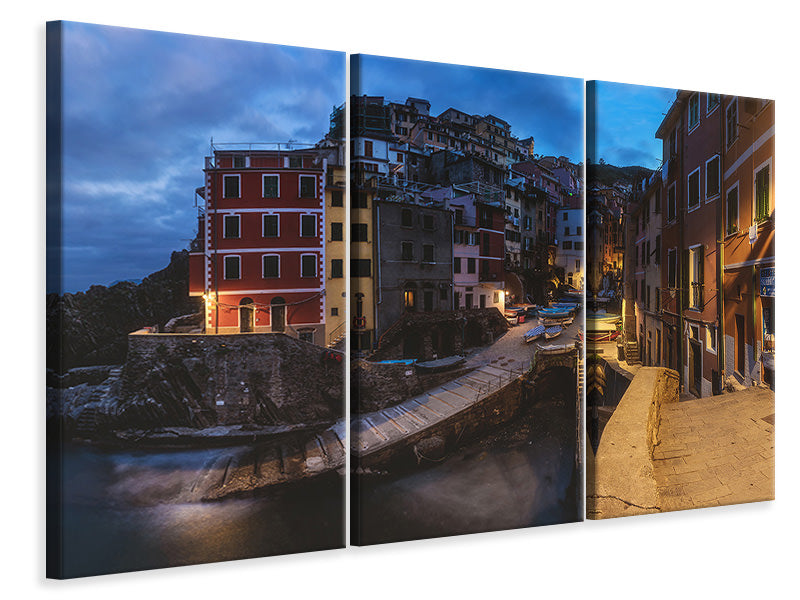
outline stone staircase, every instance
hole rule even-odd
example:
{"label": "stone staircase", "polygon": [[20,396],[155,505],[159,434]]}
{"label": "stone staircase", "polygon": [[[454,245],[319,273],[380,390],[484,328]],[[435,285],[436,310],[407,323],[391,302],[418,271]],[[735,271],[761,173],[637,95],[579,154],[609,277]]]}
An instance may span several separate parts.
{"label": "stone staircase", "polygon": [[625,361],[629,364],[641,364],[639,349],[637,341],[626,341],[624,344],[624,349]]}
{"label": "stone staircase", "polygon": [[281,442],[231,448],[214,457],[201,469],[192,486],[184,494],[183,501],[199,501],[214,500],[279,484],[292,482],[342,468],[345,464],[345,421],[342,419],[327,429],[306,440],[288,439]]}

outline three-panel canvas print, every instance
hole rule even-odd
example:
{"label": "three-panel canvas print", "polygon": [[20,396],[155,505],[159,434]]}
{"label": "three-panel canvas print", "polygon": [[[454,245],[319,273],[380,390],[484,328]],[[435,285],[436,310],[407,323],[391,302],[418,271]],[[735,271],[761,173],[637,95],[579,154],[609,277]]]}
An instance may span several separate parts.
{"label": "three-panel canvas print", "polygon": [[741,96],[651,87],[76,23],[53,22],[47,32],[47,575],[68,578],[303,552],[368,545],[774,499],[775,242],[774,101]]}

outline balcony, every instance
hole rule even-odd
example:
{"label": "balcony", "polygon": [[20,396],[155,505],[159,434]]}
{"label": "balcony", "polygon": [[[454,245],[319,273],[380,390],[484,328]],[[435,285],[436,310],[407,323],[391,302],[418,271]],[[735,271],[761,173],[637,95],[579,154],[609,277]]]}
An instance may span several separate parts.
{"label": "balcony", "polygon": [[704,307],[703,296],[703,287],[702,283],[696,282],[691,282],[690,287],[690,304],[689,308],[700,311],[702,311]]}

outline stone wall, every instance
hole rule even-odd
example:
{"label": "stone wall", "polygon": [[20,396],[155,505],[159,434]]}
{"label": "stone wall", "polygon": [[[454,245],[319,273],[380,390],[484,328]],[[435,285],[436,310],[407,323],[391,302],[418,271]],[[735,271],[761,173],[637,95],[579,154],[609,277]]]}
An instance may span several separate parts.
{"label": "stone wall", "polygon": [[390,362],[371,362],[364,360],[354,360],[351,364],[351,411],[355,413],[368,413],[395,405],[420,394],[427,390],[457,378],[473,369],[472,367],[450,370],[439,373],[420,374],[412,363]]}
{"label": "stone wall", "polygon": [[509,329],[509,324],[497,308],[486,308],[484,309],[465,309],[433,312],[407,313],[388,330],[380,341],[380,345],[370,358],[374,361],[408,358],[416,358],[423,361],[432,360],[435,354],[438,358],[453,355],[463,355],[465,348],[490,344]]}
{"label": "stone wall", "polygon": [[398,442],[363,457],[356,457],[356,462],[362,469],[366,469],[396,465],[411,465],[423,460],[438,460],[447,452],[472,439],[516,417],[519,413],[522,401],[522,379],[517,379],[500,390],[450,417],[414,434],[402,438]]}
{"label": "stone wall", "polygon": [[344,414],[344,355],[280,334],[190,335],[137,333],[129,335],[128,358],[122,374],[122,397],[120,403],[120,424],[129,427],[149,428],[172,426],[206,427],[216,425],[248,424],[277,425],[331,423]]}
{"label": "stone wall", "polygon": [[679,390],[679,374],[674,370],[658,367],[642,367],[637,373],[604,430],[596,455],[587,460],[586,484],[587,488],[587,518],[598,519],[661,512],[661,503],[653,474],[652,451],[658,440],[658,430],[660,423],[660,408],[663,403],[678,402]]}

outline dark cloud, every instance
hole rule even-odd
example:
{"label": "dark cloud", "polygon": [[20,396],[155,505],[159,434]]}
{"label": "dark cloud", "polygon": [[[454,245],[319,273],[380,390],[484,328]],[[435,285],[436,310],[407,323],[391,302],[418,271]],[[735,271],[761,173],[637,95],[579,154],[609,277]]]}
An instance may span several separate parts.
{"label": "dark cloud", "polygon": [[317,141],[327,132],[330,110],[346,99],[344,53],[73,23],[65,23],[63,42],[63,210],[64,290],[74,291],[124,278],[140,278],[166,265],[170,252],[186,246],[197,225],[192,193],[202,182],[203,157],[208,154],[211,137],[217,142]]}

